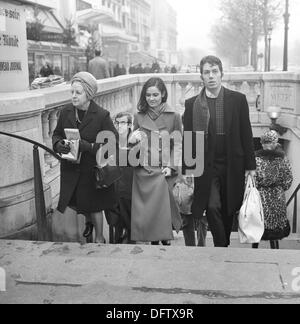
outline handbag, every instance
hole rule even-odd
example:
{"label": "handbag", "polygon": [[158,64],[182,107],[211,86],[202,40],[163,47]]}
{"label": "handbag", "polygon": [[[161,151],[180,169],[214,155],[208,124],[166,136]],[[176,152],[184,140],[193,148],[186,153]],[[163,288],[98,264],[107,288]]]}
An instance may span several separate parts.
{"label": "handbag", "polygon": [[116,166],[111,166],[108,164],[104,166],[95,166],[94,170],[95,174],[95,179],[96,189],[106,189],[110,187],[122,177],[122,173],[120,167]]}
{"label": "handbag", "polygon": [[121,168],[117,165],[116,161],[116,157],[113,155],[109,156],[109,158],[105,160],[105,155],[103,154],[102,147],[100,147],[96,155],[96,160],[97,164],[94,168],[94,173],[96,189],[106,189],[110,187],[115,183],[122,177],[122,173]]}
{"label": "handbag", "polygon": [[260,194],[255,185],[255,181],[252,176],[249,176],[247,180],[246,188],[245,190],[244,201],[239,213],[239,236],[241,244],[255,244],[260,243],[261,240],[265,231],[263,207]]}
{"label": "handbag", "polygon": [[186,215],[190,215],[192,214],[191,210],[193,201],[194,193],[194,178],[190,177],[183,176],[182,179],[178,179],[173,189],[173,195],[181,213]]}

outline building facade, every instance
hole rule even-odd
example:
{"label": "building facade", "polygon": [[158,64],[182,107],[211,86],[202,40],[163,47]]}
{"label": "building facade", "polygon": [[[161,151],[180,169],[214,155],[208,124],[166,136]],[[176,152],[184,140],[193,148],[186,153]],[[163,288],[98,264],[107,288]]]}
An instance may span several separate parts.
{"label": "building facade", "polygon": [[[37,21],[43,24],[43,28],[41,34],[37,39],[29,37],[28,50],[30,82],[38,75],[44,61],[48,61],[57,74],[64,76],[67,81],[77,71],[86,69],[89,59],[93,58],[95,49],[101,49],[104,57],[110,64],[112,76],[115,64],[124,65],[128,71],[130,64],[136,65],[150,63],[158,59],[160,63],[164,63],[168,65],[177,64],[177,20],[176,13],[166,0],[57,0],[35,0],[29,1],[23,0],[28,12],[27,17],[28,24],[33,26],[33,30],[26,32],[36,35]],[[72,42],[67,40],[73,32],[74,36]]]}
{"label": "building facade", "polygon": [[[63,76],[67,81],[78,71],[86,69],[86,59],[85,50],[79,46],[76,41],[76,32],[78,31],[76,21],[76,0],[34,0],[30,1],[24,0],[20,1],[26,11],[27,37],[29,79],[30,83],[38,76],[45,61],[49,63],[53,70],[54,74]],[[70,32],[68,36],[68,27]]]}
{"label": "building facade", "polygon": [[137,43],[138,40],[135,34],[130,32],[131,26],[129,16],[130,18],[130,9],[127,0],[76,0],[77,10],[77,21],[81,34],[87,31],[90,35],[89,40],[93,43],[91,47],[93,52],[94,49],[101,49],[103,53],[104,58],[107,59],[111,67],[111,73],[113,76],[113,69],[116,64],[123,65],[128,68],[130,64],[130,54],[131,46]]}
{"label": "building facade", "polygon": [[151,0],[151,17],[152,21],[151,26],[151,54],[156,57],[160,60],[164,61],[168,65],[178,65],[177,40],[177,13],[172,7],[167,0]]}
{"label": "building facade", "polygon": [[150,34],[151,26],[151,15],[150,17],[151,10],[151,6],[150,1],[142,0],[131,0],[126,2],[129,8],[129,16],[128,18],[129,22],[127,30],[130,34],[136,36],[137,40],[136,44],[132,45],[131,50],[134,51],[140,51],[147,52],[150,50],[151,42]]}

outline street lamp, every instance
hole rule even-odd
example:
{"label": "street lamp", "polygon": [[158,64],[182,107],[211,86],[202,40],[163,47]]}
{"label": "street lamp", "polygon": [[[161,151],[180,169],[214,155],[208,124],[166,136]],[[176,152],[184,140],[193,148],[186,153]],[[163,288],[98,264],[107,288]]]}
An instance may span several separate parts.
{"label": "street lamp", "polygon": [[277,123],[277,121],[280,117],[282,112],[281,108],[277,106],[270,106],[267,111],[268,113],[268,115],[272,122],[270,128],[272,130],[274,130],[282,136],[289,130]]}
{"label": "street lamp", "polygon": [[289,24],[289,20],[290,16],[289,11],[289,0],[286,0],[286,7],[284,16],[285,28],[284,45],[284,50],[283,67],[283,71],[288,71],[288,40]]}
{"label": "street lamp", "polygon": [[272,38],[273,26],[270,24],[269,23],[268,30],[268,72],[272,71],[271,70],[271,42]]}

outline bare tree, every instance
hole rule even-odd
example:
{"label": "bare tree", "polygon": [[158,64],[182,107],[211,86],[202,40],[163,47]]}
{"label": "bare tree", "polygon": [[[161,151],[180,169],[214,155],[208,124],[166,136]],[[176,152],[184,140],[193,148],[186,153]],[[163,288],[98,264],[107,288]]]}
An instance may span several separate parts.
{"label": "bare tree", "polygon": [[70,19],[65,19],[66,25],[63,32],[63,43],[68,45],[70,46],[74,45],[74,46],[78,45],[76,41],[76,31],[74,25],[76,24]]}
{"label": "bare tree", "polygon": [[251,54],[251,64],[255,70],[257,70],[258,52],[258,42],[261,36],[265,35],[267,45],[268,39],[268,28],[271,20],[274,25],[275,23],[275,19],[278,15],[278,6],[279,0],[223,0],[221,4],[222,17],[212,29],[213,38],[216,46],[216,50],[222,55],[227,57],[233,64],[239,64],[244,61],[240,58],[246,56],[250,48]]}

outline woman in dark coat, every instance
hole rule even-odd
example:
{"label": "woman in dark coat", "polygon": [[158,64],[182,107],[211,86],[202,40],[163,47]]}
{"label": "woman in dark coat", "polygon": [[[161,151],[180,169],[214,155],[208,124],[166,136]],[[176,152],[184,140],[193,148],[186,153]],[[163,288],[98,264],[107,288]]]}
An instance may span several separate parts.
{"label": "woman in dark coat", "polygon": [[86,218],[86,228],[84,232],[84,237],[88,237],[92,234],[94,225],[96,230],[95,242],[100,243],[104,243],[103,230],[103,216],[101,211],[112,207],[115,203],[114,191],[113,187],[101,190],[96,190],[93,169],[96,164],[96,155],[101,143],[96,143],[97,134],[102,131],[112,131],[117,138],[117,133],[110,116],[109,112],[97,105],[93,100],[97,92],[98,88],[96,79],[89,73],[85,72],[80,72],[74,76],[71,82],[72,90],[72,103],[66,107],[61,111],[57,126],[53,135],[53,147],[56,152],[63,154],[69,154],[70,148],[64,143],[66,138],[65,129],[78,129],[81,137],[79,148],[81,155],[80,163],[78,164],[63,160],[61,164],[61,189],[58,210],[63,214],[68,206],[76,210],[78,214],[83,214]]}
{"label": "woman in dark coat", "polygon": [[[129,141],[130,145],[139,142],[145,154],[140,157],[141,166],[134,169],[132,204],[132,234],[131,238],[133,241],[150,242],[154,245],[158,245],[160,240],[165,245],[170,245],[169,241],[173,239],[173,232],[172,225],[178,232],[181,228],[181,217],[173,195],[173,188],[177,175],[178,168],[181,164],[182,148],[182,124],[180,115],[176,113],[174,109],[167,104],[168,93],[164,82],[159,78],[152,78],[146,82],[143,88],[139,105],[139,113],[135,116],[134,125],[134,132]],[[164,134],[170,135],[175,132],[180,136],[168,147],[162,147]],[[155,160],[157,164],[153,163]]]}
{"label": "woman in dark coat", "polygon": [[[271,247],[274,249],[278,249],[279,245],[278,241],[290,235],[290,225],[287,217],[287,213],[285,192],[290,189],[293,181],[291,166],[288,159],[278,143],[278,134],[274,131],[268,131],[261,137],[261,143],[264,148],[256,153],[257,169],[256,183],[262,199],[265,221],[265,232],[262,240],[271,242]],[[258,249],[258,244],[252,246]]]}

